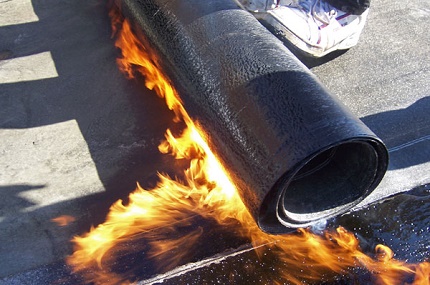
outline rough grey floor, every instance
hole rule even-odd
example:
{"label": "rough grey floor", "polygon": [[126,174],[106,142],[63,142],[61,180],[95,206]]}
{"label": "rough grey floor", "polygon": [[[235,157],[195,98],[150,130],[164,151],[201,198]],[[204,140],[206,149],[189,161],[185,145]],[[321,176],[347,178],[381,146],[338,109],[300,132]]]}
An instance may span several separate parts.
{"label": "rough grey floor", "polygon": [[430,20],[430,1],[395,1],[373,0],[368,20],[358,45],[335,59],[312,69],[326,87],[336,95],[384,141],[389,149],[391,159],[388,173],[383,182],[370,200],[376,199],[380,196],[395,192],[407,190],[430,182],[430,38],[428,21]]}
{"label": "rough grey floor", "polygon": [[[154,185],[156,171],[175,172],[175,163],[157,153],[157,146],[171,120],[171,114],[166,109],[163,102],[137,82],[126,80],[116,67],[115,59],[117,54],[110,36],[110,23],[102,0],[9,0],[0,3],[0,257],[0,284],[45,284],[63,270],[61,264],[51,271],[50,264],[56,264],[71,252],[71,236],[87,231],[91,225],[102,222],[112,201],[125,197],[133,190],[136,181],[149,186]],[[379,187],[366,203],[397,193],[430,183],[430,35],[428,31],[430,16],[430,5],[429,1],[373,0],[370,15],[359,45],[330,61],[308,63],[325,86],[338,97],[378,135],[383,139],[389,148],[391,159],[388,173]],[[51,220],[62,215],[73,216],[76,220],[61,228]]]}

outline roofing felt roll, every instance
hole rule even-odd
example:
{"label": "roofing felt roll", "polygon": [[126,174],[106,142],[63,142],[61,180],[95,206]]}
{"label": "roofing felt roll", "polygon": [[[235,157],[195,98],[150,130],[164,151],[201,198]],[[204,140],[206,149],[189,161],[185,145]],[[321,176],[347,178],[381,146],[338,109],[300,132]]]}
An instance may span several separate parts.
{"label": "roofing felt roll", "polygon": [[241,8],[232,0],[122,0],[122,13],[133,22],[133,27],[143,33],[157,53],[191,117],[199,121],[208,136],[209,143],[235,182],[243,201],[262,230],[273,233],[283,233],[344,213],[360,202],[375,189],[387,169],[388,153],[383,143],[336,98],[329,93],[312,73],[274,36],[249,13]]}

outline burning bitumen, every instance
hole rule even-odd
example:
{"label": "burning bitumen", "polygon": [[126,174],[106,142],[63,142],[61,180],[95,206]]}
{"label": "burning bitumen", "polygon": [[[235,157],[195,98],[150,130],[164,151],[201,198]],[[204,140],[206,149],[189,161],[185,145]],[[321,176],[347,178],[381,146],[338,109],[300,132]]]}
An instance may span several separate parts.
{"label": "burning bitumen", "polygon": [[[182,180],[159,174],[159,184],[153,189],[144,189],[139,186],[130,196],[127,205],[120,200],[112,206],[106,221],[86,234],[74,239],[75,253],[67,259],[75,272],[83,276],[84,282],[100,284],[124,284],[131,283],[150,284],[164,281],[170,284],[209,284],[217,282],[236,284],[243,283],[270,284],[347,283],[357,277],[376,284],[399,284],[399,280],[413,284],[428,284],[430,264],[422,260],[417,264],[408,264],[393,258],[393,253],[387,246],[376,245],[376,253],[369,254],[362,251],[357,238],[343,227],[322,229],[317,234],[308,229],[299,229],[290,234],[276,235],[262,231],[243,200],[230,174],[212,151],[212,145],[208,144],[208,137],[202,125],[190,117],[185,109],[181,98],[161,65],[157,53],[132,32],[130,23],[113,10],[111,14],[114,26],[119,27],[116,45],[122,50],[122,56],[118,61],[120,68],[130,77],[140,73],[145,79],[146,87],[153,90],[166,101],[167,106],[176,114],[176,120],[185,126],[179,134],[166,130],[166,140],[158,146],[161,152],[189,162]],[[192,271],[198,274],[182,274]]]}

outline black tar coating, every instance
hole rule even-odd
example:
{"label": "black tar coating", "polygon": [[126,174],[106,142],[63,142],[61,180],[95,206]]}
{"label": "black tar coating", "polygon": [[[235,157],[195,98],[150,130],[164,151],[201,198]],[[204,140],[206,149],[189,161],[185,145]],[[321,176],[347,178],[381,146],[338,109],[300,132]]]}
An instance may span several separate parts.
{"label": "black tar coating", "polygon": [[[340,102],[329,93],[312,73],[279,41],[258,22],[251,14],[241,9],[231,0],[125,0],[121,2],[123,14],[131,20],[135,30],[143,33],[161,58],[163,66],[192,118],[199,122],[207,134],[207,139],[237,184],[242,199],[263,231],[275,233],[285,233],[296,227],[304,226],[322,218],[328,218],[346,211],[366,197],[378,184],[386,171],[388,156],[385,146],[375,135]],[[303,185],[291,186],[299,171],[306,164],[311,165],[316,156],[329,157],[327,149],[336,148],[337,158],[333,168],[306,180]],[[283,214],[281,203],[291,197],[295,197],[287,203],[293,213],[299,214],[299,219]],[[353,182],[338,182],[346,176]]]}

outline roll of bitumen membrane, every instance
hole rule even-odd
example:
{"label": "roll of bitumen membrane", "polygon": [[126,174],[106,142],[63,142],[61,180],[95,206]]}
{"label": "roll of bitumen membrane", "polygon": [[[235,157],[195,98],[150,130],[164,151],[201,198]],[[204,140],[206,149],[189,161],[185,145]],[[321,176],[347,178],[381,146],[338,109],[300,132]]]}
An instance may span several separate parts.
{"label": "roll of bitumen membrane", "polygon": [[249,13],[241,8],[232,0],[121,0],[122,12],[131,22],[135,31],[144,35],[160,58],[163,67],[178,92],[189,115],[201,125],[213,150],[234,180],[243,201],[262,230],[272,233],[285,233],[299,227],[306,227],[322,219],[328,219],[346,212],[365,198],[376,188],[386,171],[388,162],[388,152],[382,141],[321,84],[313,74],[272,34]]}

